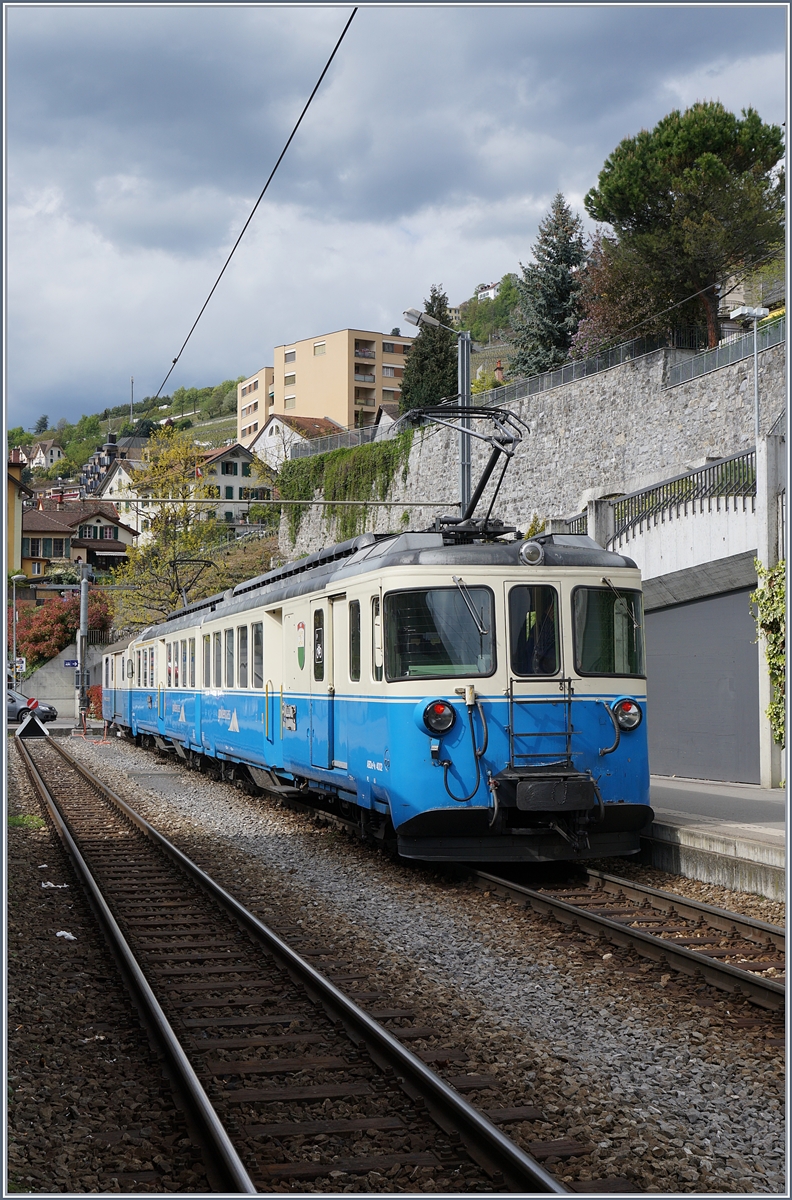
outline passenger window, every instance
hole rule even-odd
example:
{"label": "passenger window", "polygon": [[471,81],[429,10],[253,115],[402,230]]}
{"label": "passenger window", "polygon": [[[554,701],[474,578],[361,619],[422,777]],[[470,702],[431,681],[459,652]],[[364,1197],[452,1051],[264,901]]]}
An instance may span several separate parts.
{"label": "passenger window", "polygon": [[186,688],[188,685],[187,660],[187,639],[181,641],[181,685]]}
{"label": "passenger window", "polygon": [[179,641],[173,643],[173,683],[174,687],[178,688],[180,679],[179,670]]}
{"label": "passenger window", "polygon": [[349,673],[351,681],[359,681],[361,677],[361,613],[359,601],[351,601],[349,605]]}
{"label": "passenger window", "polygon": [[321,682],[324,678],[324,611],[321,609],[316,609],[314,613],[314,620],[313,624],[314,636],[314,653],[313,657],[314,665],[314,679]]}
{"label": "passenger window", "polygon": [[189,642],[190,687],[194,689],[196,685],[196,640],[192,637]]}
{"label": "passenger window", "polygon": [[172,643],[167,643],[167,687],[172,687]]}
{"label": "passenger window", "polygon": [[237,648],[238,658],[238,684],[240,688],[247,688],[248,684],[248,630],[246,626],[237,628],[237,638],[238,644]]}
{"label": "passenger window", "polygon": [[513,673],[521,676],[552,675],[558,671],[560,663],[558,608],[558,598],[554,588],[544,585],[521,585],[511,588],[509,595],[509,610],[511,665]]}
{"label": "passenger window", "polygon": [[155,662],[154,647],[152,646],[149,651],[149,683],[151,687],[155,687]]}
{"label": "passenger window", "polygon": [[141,680],[141,652],[138,650],[136,654],[137,676],[138,686],[140,686]]}
{"label": "passenger window", "polygon": [[222,641],[220,631],[213,634],[214,640],[213,646],[214,652],[214,687],[218,689],[222,687]]}
{"label": "passenger window", "polygon": [[234,630],[225,630],[225,637],[226,678],[226,688],[234,688],[235,671],[234,652]]}
{"label": "passenger window", "polygon": [[125,678],[125,661],[122,656],[121,663],[121,681],[124,682]]}
{"label": "passenger window", "polygon": [[381,681],[383,677],[382,627],[382,622],[380,608],[380,596],[372,597],[371,605],[372,615],[372,671],[375,681]]}
{"label": "passenger window", "polygon": [[253,649],[253,688],[261,688],[264,686],[263,671],[263,623],[255,623],[252,627]]}

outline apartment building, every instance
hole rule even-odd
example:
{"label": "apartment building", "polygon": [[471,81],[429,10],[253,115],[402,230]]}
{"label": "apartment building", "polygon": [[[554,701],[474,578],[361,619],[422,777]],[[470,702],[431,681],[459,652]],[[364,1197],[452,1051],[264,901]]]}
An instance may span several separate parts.
{"label": "apartment building", "polygon": [[271,409],[267,404],[267,398],[272,392],[274,373],[274,367],[265,367],[238,385],[237,406],[237,443],[248,447],[270,415]]}
{"label": "apartment building", "polygon": [[[343,427],[373,424],[378,406],[382,404],[399,405],[406,357],[412,345],[413,338],[355,329],[346,329],[279,346],[274,350],[274,367],[265,369],[239,387],[238,425],[241,445],[249,445],[258,430],[255,421],[262,427],[271,415],[326,418]],[[258,411],[242,414],[264,390],[266,407],[259,401]],[[257,379],[262,381],[257,389],[242,396],[243,387]],[[271,372],[271,382],[263,383],[264,376]]]}

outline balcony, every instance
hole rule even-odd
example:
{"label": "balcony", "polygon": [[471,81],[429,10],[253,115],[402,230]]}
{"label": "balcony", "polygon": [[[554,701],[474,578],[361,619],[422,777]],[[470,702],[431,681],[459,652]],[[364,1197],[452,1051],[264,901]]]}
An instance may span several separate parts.
{"label": "balcony", "polygon": [[375,383],[375,375],[372,373],[358,373],[356,370],[354,377],[355,382],[371,383]]}
{"label": "balcony", "polygon": [[374,349],[359,347],[356,344],[354,352],[354,356],[357,358],[362,358],[375,359],[376,353]]}

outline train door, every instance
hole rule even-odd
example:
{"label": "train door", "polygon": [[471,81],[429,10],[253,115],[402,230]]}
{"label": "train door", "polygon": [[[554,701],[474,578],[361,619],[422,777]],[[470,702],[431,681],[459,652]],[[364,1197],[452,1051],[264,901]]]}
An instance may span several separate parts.
{"label": "train door", "polygon": [[570,690],[564,678],[564,666],[559,585],[556,580],[539,583],[505,583],[507,621],[509,632],[509,759],[513,767],[529,767],[552,762],[567,762],[571,753],[572,718]]}
{"label": "train door", "polygon": [[334,756],[334,735],[333,722],[334,712],[333,651],[333,606],[327,598],[310,602],[310,627],[307,640],[310,648],[310,756],[312,765],[328,769],[332,768]]}
{"label": "train door", "polygon": [[347,689],[344,685],[348,677],[348,656],[347,652],[349,631],[348,607],[345,594],[330,597],[329,601],[332,624],[331,646],[333,653],[333,689],[329,700],[333,710],[332,717],[333,739],[331,765],[335,768],[347,770],[348,724],[348,703],[346,697]]}

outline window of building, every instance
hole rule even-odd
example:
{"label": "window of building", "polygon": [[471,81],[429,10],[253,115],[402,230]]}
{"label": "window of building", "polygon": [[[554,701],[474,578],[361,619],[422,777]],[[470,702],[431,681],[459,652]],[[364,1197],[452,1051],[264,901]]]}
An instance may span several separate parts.
{"label": "window of building", "polygon": [[64,539],[60,538],[54,538],[52,541],[52,551],[53,557],[64,557]]}
{"label": "window of building", "polygon": [[326,351],[326,342],[321,342],[319,343],[315,343],[313,349],[314,356],[318,356],[325,355]]}
{"label": "window of building", "polygon": [[30,538],[30,557],[41,557],[41,538]]}
{"label": "window of building", "polygon": [[247,626],[237,627],[238,680],[238,686],[245,689],[248,685],[248,631]]}
{"label": "window of building", "polygon": [[391,366],[384,365],[382,369],[382,373],[384,377],[395,377],[395,367]]}
{"label": "window of building", "polygon": [[234,496],[234,489],[232,485],[230,485],[225,487],[225,498],[229,500],[233,500]]}
{"label": "window of building", "polygon": [[253,688],[261,688],[264,686],[263,671],[263,623],[254,623],[252,627],[253,655]]}
{"label": "window of building", "polygon": [[290,350],[285,352],[284,357],[284,363],[290,363],[295,362],[296,358],[296,350]]}
{"label": "window of building", "polygon": [[284,384],[285,388],[293,388],[296,384],[296,376],[294,373],[285,375],[284,380]]}
{"label": "window of building", "polygon": [[242,464],[241,473],[243,477],[251,477],[251,462],[246,462]]}
{"label": "window of building", "polygon": [[103,530],[103,538],[107,540],[118,540],[118,532],[117,527],[111,526],[106,526]]}
{"label": "window of building", "polygon": [[284,397],[284,408],[288,410],[289,409],[294,409],[296,406],[296,396],[294,395]]}
{"label": "window of building", "polygon": [[32,563],[32,575],[36,576],[40,576],[42,573],[42,563],[38,561]]}
{"label": "window of building", "polygon": [[233,511],[225,511],[224,515],[224,519],[226,523],[233,523],[234,517]]}
{"label": "window of building", "polygon": [[222,687],[222,679],[221,675],[222,661],[222,644],[220,631],[213,634],[214,640],[213,644],[214,654],[214,687],[218,689]]}
{"label": "window of building", "polygon": [[236,476],[238,473],[238,463],[229,461],[221,463],[221,473],[224,475],[231,475]]}
{"label": "window of building", "polygon": [[394,343],[390,342],[383,342],[382,347],[384,353],[395,353],[395,347]]}

